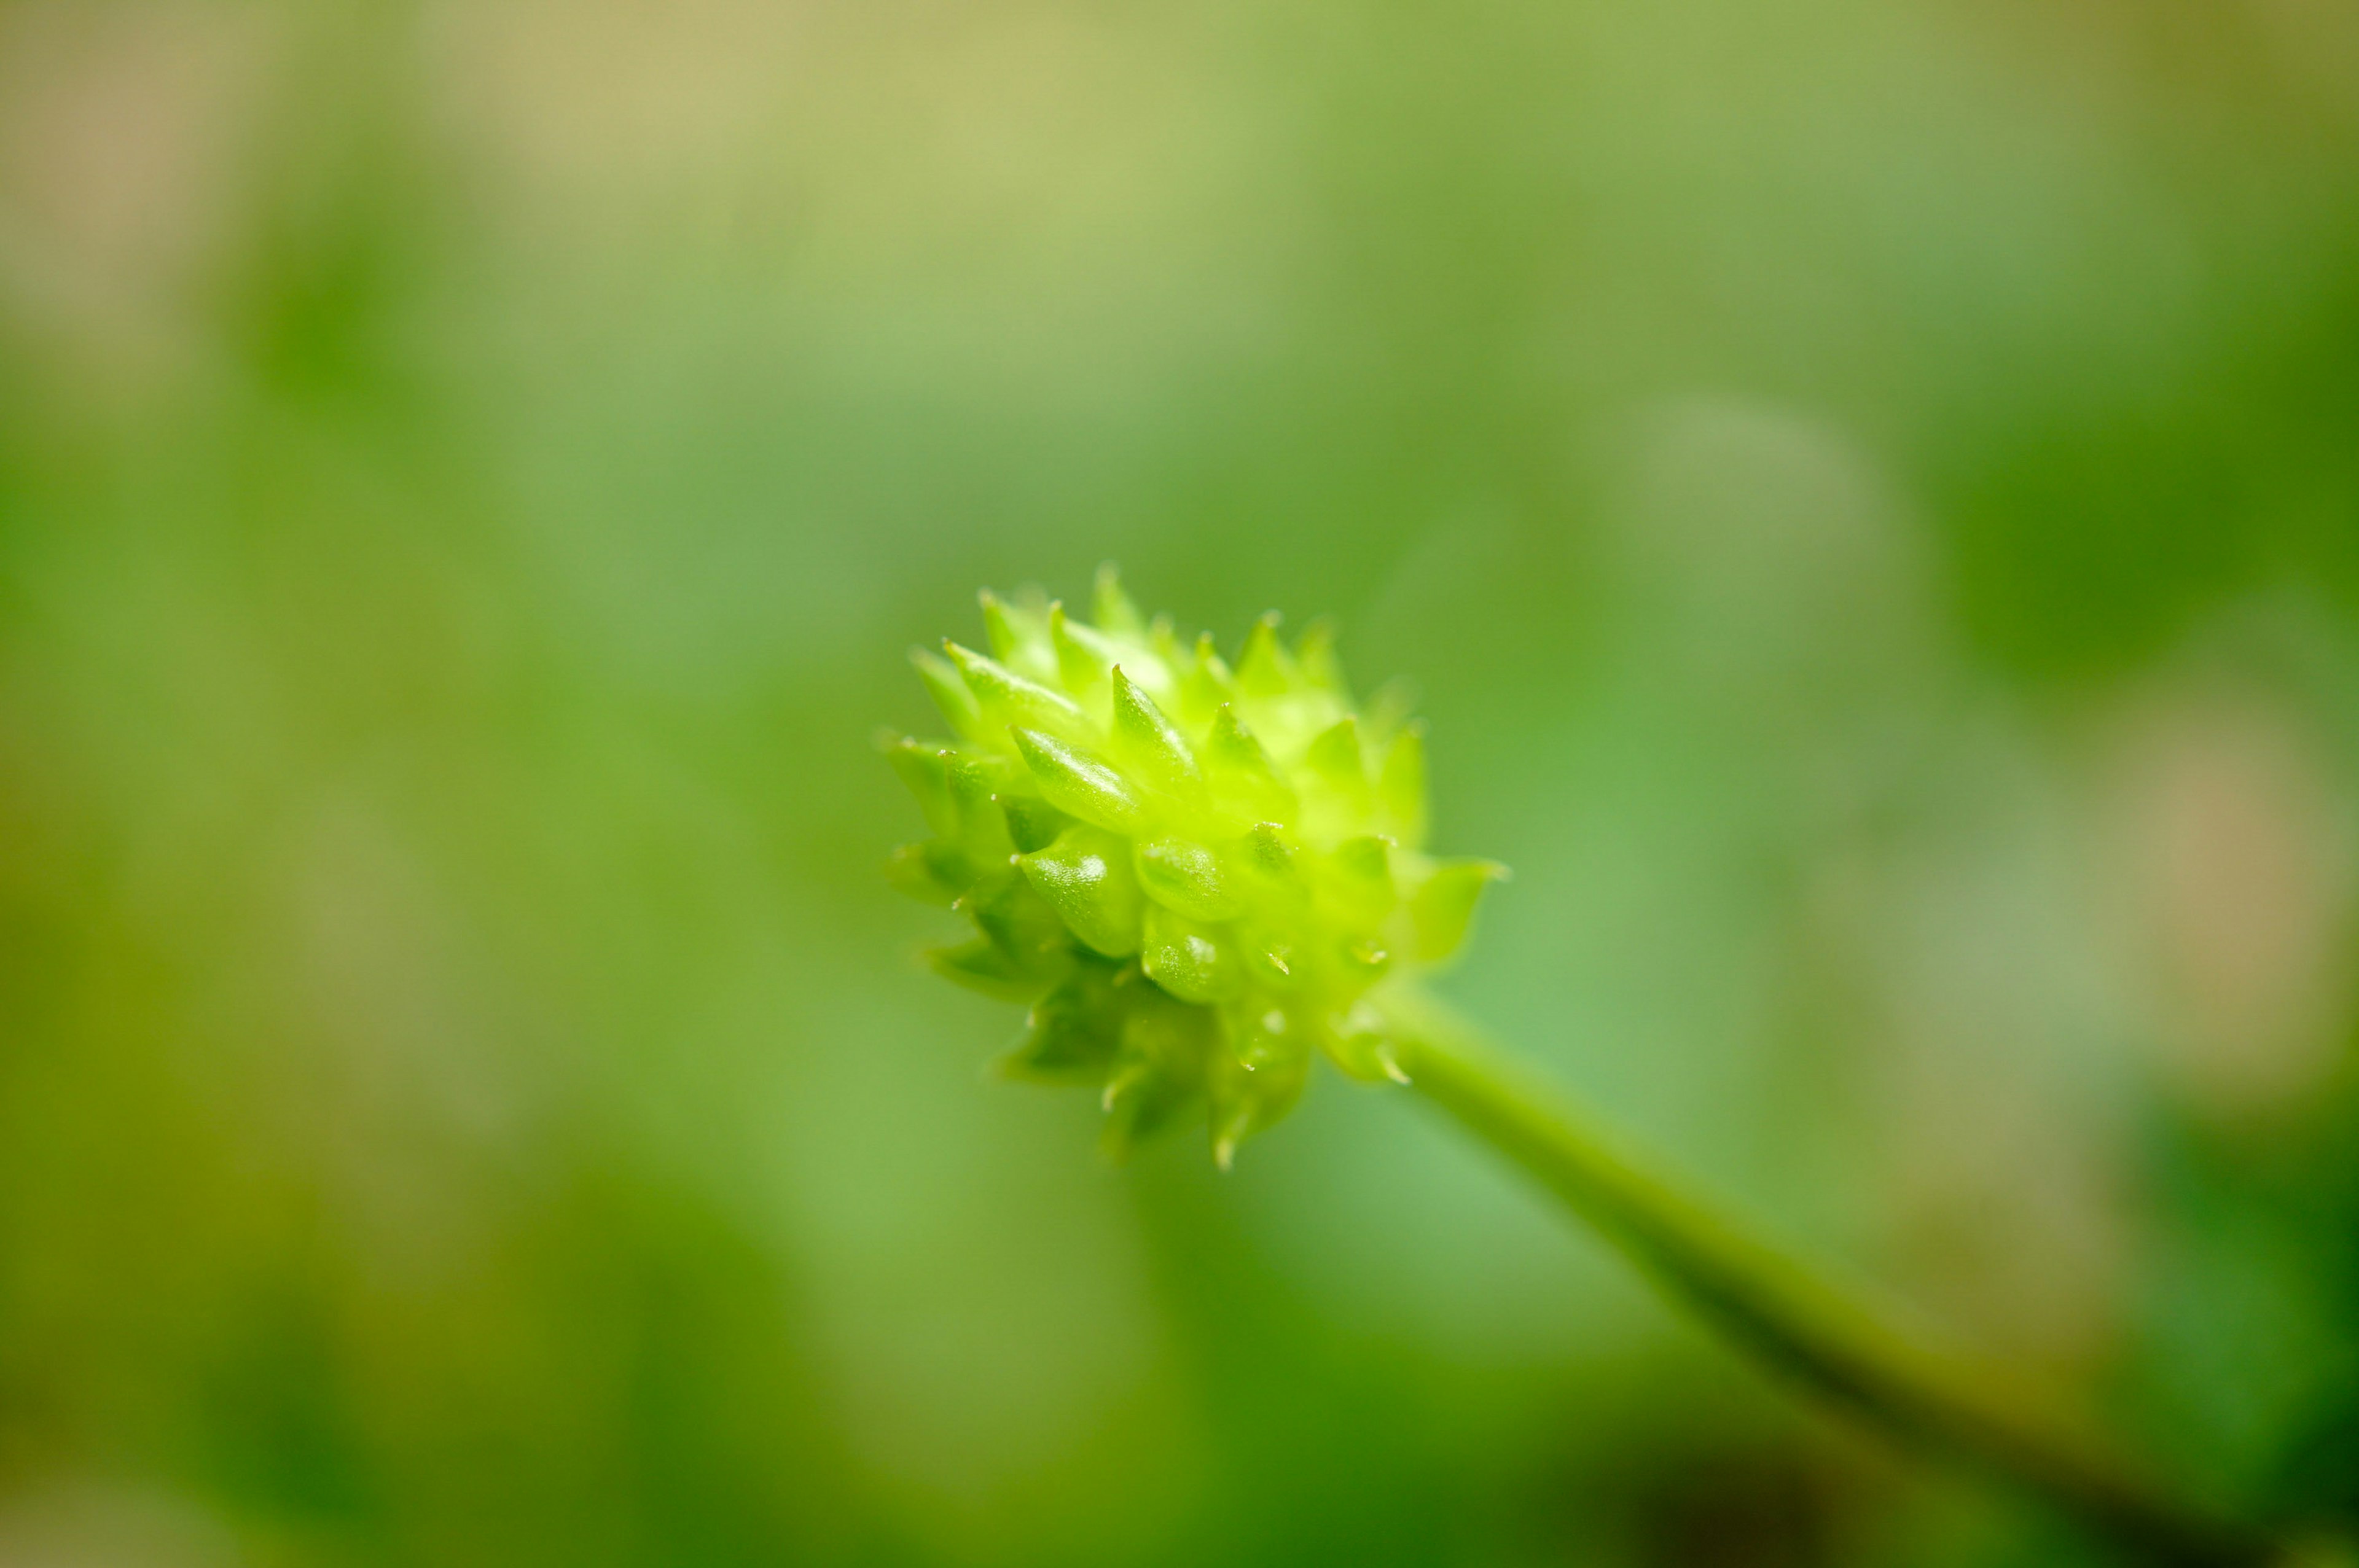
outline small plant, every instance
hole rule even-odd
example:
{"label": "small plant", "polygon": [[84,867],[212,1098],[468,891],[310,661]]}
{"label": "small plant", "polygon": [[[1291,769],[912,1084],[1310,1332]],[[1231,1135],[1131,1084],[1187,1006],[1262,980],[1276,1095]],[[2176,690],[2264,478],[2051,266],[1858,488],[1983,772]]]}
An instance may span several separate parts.
{"label": "small plant", "polygon": [[1287,646],[1273,614],[1256,622],[1231,665],[1206,636],[1183,642],[1167,617],[1147,622],[1102,568],[1091,624],[1037,595],[982,596],[990,654],[951,644],[913,656],[953,736],[947,741],[889,739],[886,753],[921,806],[933,836],[896,851],[889,871],[904,890],[968,916],[976,935],[931,957],[946,978],[1028,1007],[1025,1034],[1002,1063],[1014,1076],[1097,1087],[1112,1152],[1204,1113],[1218,1163],[1290,1109],[1321,1055],[1352,1077],[1409,1087],[1527,1173],[1706,1319],[1765,1361],[1896,1433],[1954,1454],[2037,1492],[2157,1561],[2191,1564],[2287,1563],[2297,1554],[2263,1536],[2216,1520],[2118,1461],[2081,1422],[2001,1369],[1927,1349],[1810,1271],[1653,1173],[1553,1089],[1527,1076],[1422,989],[1419,977],[1457,952],[1497,863],[1427,855],[1424,731],[1390,698],[1355,708],[1323,622]]}
{"label": "small plant", "polygon": [[1168,619],[1144,622],[1109,568],[1099,575],[1093,626],[1069,618],[1060,604],[983,595],[991,655],[952,644],[914,658],[957,739],[950,745],[896,739],[887,752],[922,806],[935,837],[898,850],[891,866],[900,886],[970,916],[978,935],[932,956],[947,978],[1030,1006],[1027,1035],[1003,1064],[1016,1076],[1102,1085],[1109,1147],[1117,1152],[1207,1106],[1214,1157],[1225,1169],[1241,1140],[1281,1118],[1299,1097],[1315,1054],[1358,1078],[1407,1080],[1385,1015],[1365,999],[1378,983],[1448,959],[1463,940],[1482,890],[1506,870],[1489,860],[1436,861],[1426,855],[1423,730],[1390,702],[1356,712],[1321,625],[1288,648],[1271,615],[1256,623],[1233,667],[1204,636],[1183,645]]}

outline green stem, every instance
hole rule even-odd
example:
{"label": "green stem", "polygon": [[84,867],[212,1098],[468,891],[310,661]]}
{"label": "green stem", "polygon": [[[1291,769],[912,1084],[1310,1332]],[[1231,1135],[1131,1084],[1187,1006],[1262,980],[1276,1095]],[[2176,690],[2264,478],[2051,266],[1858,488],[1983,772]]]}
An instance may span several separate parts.
{"label": "green stem", "polygon": [[1396,988],[1379,999],[1397,1032],[1399,1065],[1419,1092],[1546,1187],[1672,1293],[1765,1361],[1902,1438],[1967,1460],[2049,1498],[2112,1537],[2165,1563],[2209,1568],[2284,1562],[2284,1551],[2266,1539],[2203,1515],[2117,1458],[2082,1424],[2006,1371],[1940,1353],[1906,1336],[1844,1292],[1654,1174],[1560,1094],[1504,1059],[1475,1030],[1426,994]]}

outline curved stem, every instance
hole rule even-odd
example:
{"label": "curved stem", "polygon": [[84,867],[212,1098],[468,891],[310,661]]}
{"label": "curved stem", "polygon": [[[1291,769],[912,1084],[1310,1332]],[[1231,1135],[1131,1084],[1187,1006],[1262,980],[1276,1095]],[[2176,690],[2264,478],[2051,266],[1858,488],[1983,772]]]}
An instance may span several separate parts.
{"label": "curved stem", "polygon": [[2203,1568],[2285,1562],[2284,1551],[2265,1538],[2207,1517],[2126,1465],[2073,1417],[2005,1370],[1943,1354],[1910,1338],[1857,1300],[1653,1173],[1564,1097],[1500,1056],[1476,1031],[1424,993],[1397,987],[1378,999],[1397,1032],[1399,1065],[1416,1090],[1540,1183],[1675,1296],[1761,1359],[1900,1437],[1962,1458],[2036,1492],[2157,1561]]}

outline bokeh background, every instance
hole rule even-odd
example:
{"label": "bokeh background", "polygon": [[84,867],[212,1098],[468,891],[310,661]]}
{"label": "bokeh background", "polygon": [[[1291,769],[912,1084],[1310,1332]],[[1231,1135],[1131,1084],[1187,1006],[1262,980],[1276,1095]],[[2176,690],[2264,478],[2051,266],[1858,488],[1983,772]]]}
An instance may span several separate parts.
{"label": "bokeh background", "polygon": [[921,972],[947,918],[886,892],[882,854],[919,827],[871,737],[929,722],[903,648],[977,627],[978,583],[1076,593],[1113,557],[1144,599],[1233,642],[1263,609],[1336,613],[1361,682],[1412,675],[1432,726],[1440,846],[1514,864],[1451,994],[1539,1063],[1777,1233],[1951,1331],[2082,1392],[2191,1494],[2287,1518],[2359,1516],[2359,12],[2344,0],[1472,0],[1471,4],[868,0],[11,0],[0,5],[0,1563],[16,1568],[277,1564],[2019,1564],[2098,1561],[2058,1521],[1804,1410],[1669,1313],[1607,1255],[1404,1098],[1329,1081],[1223,1179],[1190,1137],[1109,1169],[1085,1099],[984,1081],[1016,1019]]}

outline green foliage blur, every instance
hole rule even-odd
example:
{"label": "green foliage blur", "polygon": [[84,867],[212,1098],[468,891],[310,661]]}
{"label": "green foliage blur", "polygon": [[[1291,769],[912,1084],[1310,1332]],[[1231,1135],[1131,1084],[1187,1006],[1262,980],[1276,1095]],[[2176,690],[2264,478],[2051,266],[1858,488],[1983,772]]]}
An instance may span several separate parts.
{"label": "green foliage blur", "polygon": [[1681,1322],[1599,1248],[1401,1095],[1327,1078],[1223,1178],[1191,1138],[1107,1167],[1088,1099],[983,1081],[1013,1019],[926,976],[916,955],[953,925],[886,888],[882,856],[919,827],[871,735],[930,724],[905,646],[978,632],[974,589],[1033,580],[1071,597],[1113,557],[1142,599],[1234,643],[1262,610],[1337,614],[1354,677],[1415,676],[1431,725],[1437,849],[1513,864],[1450,989],[1459,1003],[1730,1202],[1937,1325],[2079,1391],[2186,1489],[2264,1516],[2359,1521],[2359,13],[2337,0],[1696,0],[1410,5],[694,0],[5,0],[0,5],[0,1564],[2018,1564],[2102,1561],[2057,1520],[1815,1414]]}

